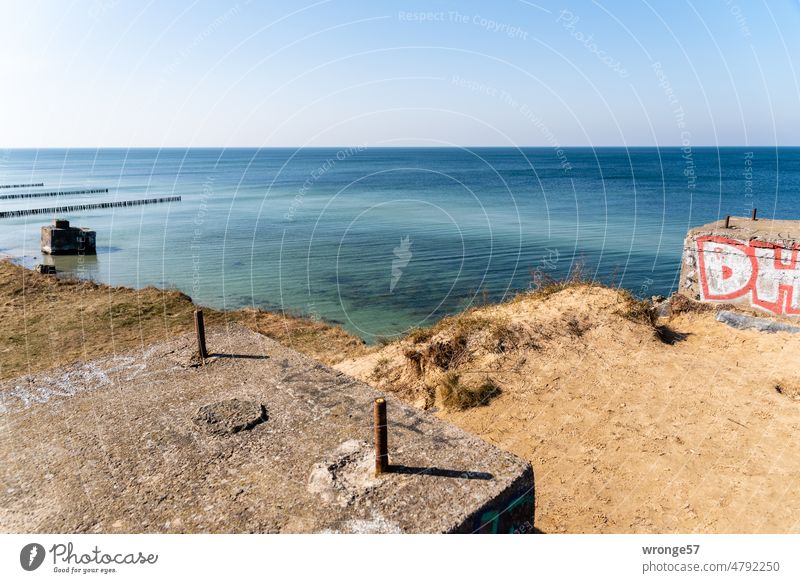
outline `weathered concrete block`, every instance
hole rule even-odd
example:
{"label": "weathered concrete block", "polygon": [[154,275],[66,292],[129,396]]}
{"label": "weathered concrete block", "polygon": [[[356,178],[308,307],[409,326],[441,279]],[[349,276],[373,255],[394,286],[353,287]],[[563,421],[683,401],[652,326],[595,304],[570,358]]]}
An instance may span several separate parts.
{"label": "weathered concrete block", "polygon": [[88,229],[70,226],[69,221],[61,219],[54,219],[52,224],[41,228],[41,249],[43,253],[55,255],[60,254],[70,255],[87,254],[96,254],[96,232]]}
{"label": "weathered concrete block", "polygon": [[761,318],[735,312],[726,310],[720,310],[716,316],[716,320],[734,328],[745,330],[746,329],[752,329],[768,333],[786,332],[791,334],[800,333],[800,327],[792,325],[769,318]]}
{"label": "weathered concrete block", "polygon": [[723,220],[691,229],[687,235],[684,245],[679,292],[699,301],[742,305],[779,316],[800,317],[800,267],[797,261],[800,236],[800,221],[778,221],[731,217],[728,229]]}
{"label": "weathered concrete block", "polygon": [[237,325],[208,334],[209,357],[205,366],[194,366],[195,337],[186,336],[141,350],[0,383],[0,532],[274,532],[411,533],[534,532],[534,476],[530,464],[444,421],[387,395],[389,471],[376,477],[373,443],[373,401],[380,394],[373,388]]}

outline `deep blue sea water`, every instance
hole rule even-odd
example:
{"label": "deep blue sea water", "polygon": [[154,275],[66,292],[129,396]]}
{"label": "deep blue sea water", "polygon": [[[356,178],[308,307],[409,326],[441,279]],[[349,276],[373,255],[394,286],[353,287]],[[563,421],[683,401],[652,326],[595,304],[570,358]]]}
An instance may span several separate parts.
{"label": "deep blue sea water", "polygon": [[[98,256],[45,258],[64,272],[116,285],[177,287],[202,304],[222,308],[255,307],[286,310],[336,321],[367,339],[404,332],[485,300],[495,301],[530,286],[532,272],[558,278],[567,275],[577,260],[591,277],[628,288],[640,296],[669,293],[675,288],[686,229],[730,215],[747,216],[754,205],[762,218],[800,218],[800,148],[636,148],[572,148],[559,155],[550,148],[382,149],[354,148],[335,149],[0,150],[0,184],[44,182],[46,186],[22,191],[109,187],[109,194],[0,201],[0,210],[180,195],[181,203],[69,213],[63,217],[97,231]],[[39,216],[0,220],[0,251],[31,265],[42,262],[38,230],[53,217]],[[0,195],[17,191],[0,188]]]}

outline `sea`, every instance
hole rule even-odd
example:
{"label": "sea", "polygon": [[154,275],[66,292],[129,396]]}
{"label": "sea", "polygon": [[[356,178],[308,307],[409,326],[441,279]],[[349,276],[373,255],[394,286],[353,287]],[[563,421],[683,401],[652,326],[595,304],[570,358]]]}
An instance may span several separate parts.
{"label": "sea", "polygon": [[[800,219],[800,148],[380,148],[354,146],[337,148],[185,149],[68,149],[0,150],[0,185],[44,184],[40,187],[0,188],[0,196],[18,193],[105,189],[109,192],[0,200],[0,211],[45,208],[178,196],[180,202],[0,218],[0,252],[27,266],[53,263],[61,274],[135,288],[150,286],[182,290],[200,304],[225,309],[252,307],[336,322],[369,342],[393,337],[473,306],[501,300],[580,270],[583,277],[628,289],[640,297],[670,294],[677,286],[683,242],[687,229],[729,216],[749,216],[754,207],[761,218]],[[97,256],[41,256],[39,229],[57,216],[97,232]]]}

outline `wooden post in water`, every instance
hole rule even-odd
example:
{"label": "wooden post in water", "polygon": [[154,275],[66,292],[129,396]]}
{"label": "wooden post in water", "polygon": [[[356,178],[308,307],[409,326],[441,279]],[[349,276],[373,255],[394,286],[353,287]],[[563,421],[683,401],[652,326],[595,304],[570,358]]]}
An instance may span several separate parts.
{"label": "wooden post in water", "polygon": [[725,217],[724,228],[726,229],[730,228],[730,215],[729,215]]}
{"label": "wooden post in water", "polygon": [[756,221],[757,219],[757,208],[754,207],[752,210],[751,216],[751,220]]}
{"label": "wooden post in water", "polygon": [[0,218],[17,217],[41,214],[48,214],[55,215],[88,210],[136,206],[181,201],[181,195],[161,198],[112,202],[96,203],[32,209],[26,209],[6,211],[0,211]]}
{"label": "wooden post in water", "polygon": [[379,475],[387,471],[388,467],[388,435],[386,405],[385,399],[381,398],[376,398],[374,402],[374,435],[375,457],[375,474]]}
{"label": "wooden post in water", "polygon": [[202,364],[204,364],[207,357],[208,359],[208,353],[206,348],[206,344],[204,322],[203,311],[199,309],[194,311],[194,318],[198,349],[198,353]]}

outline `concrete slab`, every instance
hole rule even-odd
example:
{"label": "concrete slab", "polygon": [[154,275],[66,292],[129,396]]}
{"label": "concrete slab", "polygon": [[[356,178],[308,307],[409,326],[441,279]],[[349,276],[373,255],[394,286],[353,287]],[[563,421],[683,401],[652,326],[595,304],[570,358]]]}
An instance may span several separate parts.
{"label": "concrete slab", "polygon": [[726,310],[720,310],[716,315],[715,319],[733,328],[744,330],[752,329],[767,333],[771,333],[786,332],[792,334],[800,333],[800,327],[777,321],[767,318],[761,318]]}
{"label": "concrete slab", "polygon": [[534,494],[531,465],[451,425],[387,396],[391,472],[375,478],[372,442],[372,400],[379,395],[374,389],[237,325],[208,335],[210,359],[205,367],[195,361],[193,338],[187,336],[152,346],[137,353],[96,360],[0,384],[0,530],[7,532],[484,532],[533,531]]}
{"label": "concrete slab", "polygon": [[800,237],[800,221],[770,220],[731,217],[728,224],[723,220],[692,229],[688,232],[684,245],[679,292],[699,301],[735,305],[775,316],[793,318],[800,317],[800,267],[797,262]]}
{"label": "concrete slab", "polygon": [[726,230],[724,219],[693,228],[688,231],[688,236],[695,236],[703,234],[713,234],[746,240],[754,239],[773,240],[782,240],[788,242],[795,242],[800,241],[800,221],[794,220],[780,220],[758,219],[754,221],[748,217],[738,217],[732,216],[729,221],[729,226]]}

